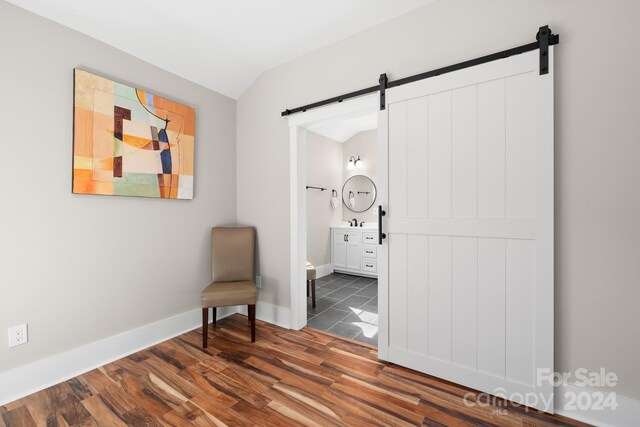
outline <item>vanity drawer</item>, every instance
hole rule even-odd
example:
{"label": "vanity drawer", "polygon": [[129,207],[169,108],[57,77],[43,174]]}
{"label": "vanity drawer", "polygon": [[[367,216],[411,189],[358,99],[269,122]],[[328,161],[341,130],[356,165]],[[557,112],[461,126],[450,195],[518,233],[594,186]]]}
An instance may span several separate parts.
{"label": "vanity drawer", "polygon": [[362,271],[375,273],[376,271],[377,273],[377,261],[372,259],[363,259],[362,262]]}
{"label": "vanity drawer", "polygon": [[363,243],[366,244],[376,244],[376,240],[377,236],[376,233],[367,232],[363,232],[362,235]]}
{"label": "vanity drawer", "polygon": [[365,258],[376,259],[377,257],[377,247],[375,246],[363,246],[362,251],[362,257]]}

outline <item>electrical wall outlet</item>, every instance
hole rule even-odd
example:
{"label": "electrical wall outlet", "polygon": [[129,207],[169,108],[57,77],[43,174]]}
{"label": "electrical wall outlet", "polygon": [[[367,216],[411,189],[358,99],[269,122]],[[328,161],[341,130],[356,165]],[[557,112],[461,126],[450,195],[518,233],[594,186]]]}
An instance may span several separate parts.
{"label": "electrical wall outlet", "polygon": [[256,276],[256,288],[262,288],[262,281],[261,276]]}
{"label": "electrical wall outlet", "polygon": [[23,324],[21,325],[15,326],[8,329],[8,346],[13,347],[24,344],[28,342],[28,335],[27,324]]}

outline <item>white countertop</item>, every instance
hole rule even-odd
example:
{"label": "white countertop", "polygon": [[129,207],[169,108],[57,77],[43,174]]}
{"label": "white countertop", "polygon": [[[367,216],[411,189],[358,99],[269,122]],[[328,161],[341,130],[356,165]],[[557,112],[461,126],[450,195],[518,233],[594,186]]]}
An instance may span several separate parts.
{"label": "white countertop", "polygon": [[348,224],[344,225],[336,225],[331,227],[331,229],[344,229],[364,231],[376,231],[378,228],[377,223],[373,222],[367,223],[365,222],[364,226],[360,226],[356,227],[350,226]]}

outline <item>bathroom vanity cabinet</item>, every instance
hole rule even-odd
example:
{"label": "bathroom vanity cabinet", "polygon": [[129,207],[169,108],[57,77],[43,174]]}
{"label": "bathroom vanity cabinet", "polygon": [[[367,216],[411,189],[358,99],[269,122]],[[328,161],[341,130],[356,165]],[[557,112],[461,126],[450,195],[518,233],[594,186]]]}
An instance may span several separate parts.
{"label": "bathroom vanity cabinet", "polygon": [[369,277],[377,277],[377,229],[373,228],[345,227],[333,227],[331,230],[331,256],[333,271]]}

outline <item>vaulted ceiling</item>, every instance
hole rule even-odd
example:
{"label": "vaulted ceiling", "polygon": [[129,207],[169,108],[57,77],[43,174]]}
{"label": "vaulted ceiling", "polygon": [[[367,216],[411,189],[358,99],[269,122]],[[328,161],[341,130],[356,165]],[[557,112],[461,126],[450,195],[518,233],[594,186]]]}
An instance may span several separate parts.
{"label": "vaulted ceiling", "polygon": [[9,2],[95,38],[175,74],[233,98],[238,98],[261,73],[278,65],[425,5],[433,0],[82,0],[8,0]]}
{"label": "vaulted ceiling", "polygon": [[324,122],[318,125],[310,127],[309,129],[314,132],[334,140],[334,141],[345,142],[359,132],[375,129],[378,127],[378,113],[374,113],[364,116],[346,119]]}

